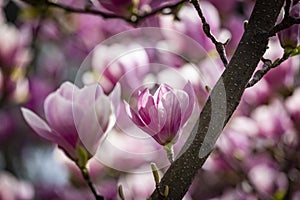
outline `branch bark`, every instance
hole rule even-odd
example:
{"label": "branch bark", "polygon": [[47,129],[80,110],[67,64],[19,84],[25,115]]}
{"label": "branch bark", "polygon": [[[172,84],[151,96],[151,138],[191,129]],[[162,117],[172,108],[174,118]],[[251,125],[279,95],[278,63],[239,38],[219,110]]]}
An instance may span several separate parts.
{"label": "branch bark", "polygon": [[[204,163],[212,150],[210,145],[206,143],[206,137],[210,137],[210,133],[215,141],[232,115],[239,103],[246,86],[256,67],[266,50],[270,33],[274,26],[280,11],[283,6],[284,0],[258,0],[255,5],[247,27],[239,44],[237,49],[224,72],[211,93],[199,117],[198,122],[191,135],[183,148],[181,156],[173,163],[165,174],[160,183],[160,189],[167,185],[169,188],[169,196],[165,199],[179,200],[183,198],[197,173]],[[152,200],[156,200],[160,199],[158,192],[154,191],[151,197]],[[225,108],[224,116],[219,112]],[[215,100],[219,102],[217,105],[212,105]],[[200,149],[204,149],[206,154],[201,153]],[[211,123],[213,121],[218,123]]]}

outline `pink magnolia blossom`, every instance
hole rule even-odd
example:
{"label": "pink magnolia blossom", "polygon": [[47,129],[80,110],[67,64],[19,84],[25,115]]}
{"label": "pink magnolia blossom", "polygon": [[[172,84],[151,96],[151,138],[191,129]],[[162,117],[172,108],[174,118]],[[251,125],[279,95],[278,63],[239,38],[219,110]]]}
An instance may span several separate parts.
{"label": "pink magnolia blossom", "polygon": [[73,159],[78,158],[77,152],[78,148],[83,146],[92,153],[95,153],[98,146],[103,135],[111,129],[115,122],[115,114],[120,94],[119,86],[116,86],[114,90],[109,97],[104,94],[100,84],[92,84],[81,89],[78,88],[70,82],[66,82],[61,85],[59,89],[49,95],[44,102],[44,110],[47,123],[33,112],[26,108],[22,108],[23,115],[26,121],[38,135],[56,144],[61,148]]}
{"label": "pink magnolia blossom", "polygon": [[181,129],[189,118],[193,110],[194,106],[194,92],[192,86],[189,81],[185,86],[183,90],[177,90],[172,88],[166,84],[162,84],[156,91],[154,95],[150,95],[149,89],[144,89],[139,95],[137,105],[137,112],[127,104],[127,112],[132,121],[140,128],[148,134],[152,136],[158,143],[165,146],[170,143],[175,143],[178,138],[178,135]]}

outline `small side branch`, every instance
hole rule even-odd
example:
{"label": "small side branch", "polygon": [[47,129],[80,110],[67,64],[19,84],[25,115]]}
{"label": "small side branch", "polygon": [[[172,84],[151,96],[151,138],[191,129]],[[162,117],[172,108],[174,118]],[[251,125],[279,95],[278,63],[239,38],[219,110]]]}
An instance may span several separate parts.
{"label": "small side branch", "polygon": [[296,24],[300,24],[300,18],[296,18],[290,15],[290,11],[292,3],[291,0],[286,0],[285,2],[284,13],[285,11],[284,15],[283,20],[272,29],[269,34],[270,37],[275,36],[275,34],[294,25]]}
{"label": "small side branch", "polygon": [[104,200],[104,197],[98,194],[98,193],[95,187],[90,178],[90,176],[87,168],[86,167],[82,167],[77,164],[77,165],[79,168],[84,179],[88,185],[96,200]]}
{"label": "small side branch", "polygon": [[228,65],[228,60],[226,54],[225,47],[229,40],[228,40],[224,43],[221,42],[217,40],[211,32],[210,27],[210,25],[208,24],[204,15],[199,4],[198,0],[191,0],[191,2],[195,8],[202,22],[203,26],[203,30],[206,35],[212,42],[215,46],[218,53],[225,67]]}
{"label": "small side branch", "polygon": [[294,25],[296,24],[300,24],[300,18],[296,18],[289,16],[288,17],[283,19],[281,23],[277,24],[270,32],[269,35],[270,37],[275,36],[275,34]]}
{"label": "small side branch", "polygon": [[281,64],[282,63],[289,58],[289,54],[286,53],[285,52],[281,58],[276,60],[276,61],[272,63],[272,61],[268,59],[263,58],[260,60],[264,63],[262,69],[255,72],[254,76],[253,77],[248,83],[246,86],[246,88],[252,87],[253,86],[263,78],[271,69],[275,68]]}
{"label": "small side branch", "polygon": [[[179,7],[183,4],[189,0],[182,0],[176,3],[171,4],[167,4],[156,9],[149,11],[151,12],[147,12],[140,14],[133,14],[129,16],[129,17],[106,12],[91,8],[92,7],[80,8],[76,8],[63,4],[57,3],[47,0],[42,1],[37,4],[37,3],[31,0],[22,0],[22,1],[31,5],[34,6],[47,5],[45,6],[61,9],[65,11],[70,13],[87,14],[96,15],[101,17],[105,19],[120,19],[132,24],[137,24],[144,20],[148,17],[161,13],[166,9],[176,10]],[[172,14],[172,12],[168,13],[166,14]]]}

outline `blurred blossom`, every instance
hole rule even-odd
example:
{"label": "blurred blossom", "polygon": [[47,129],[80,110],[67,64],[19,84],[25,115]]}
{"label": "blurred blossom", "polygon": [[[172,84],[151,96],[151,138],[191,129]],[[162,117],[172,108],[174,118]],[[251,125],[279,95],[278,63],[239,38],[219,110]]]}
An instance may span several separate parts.
{"label": "blurred blossom", "polygon": [[115,121],[115,111],[117,108],[117,103],[120,93],[118,85],[109,97],[104,94],[100,85],[98,84],[93,84],[80,89],[68,81],[61,85],[59,89],[49,95],[46,99],[44,105],[45,114],[48,124],[34,113],[26,108],[22,108],[22,112],[25,119],[35,132],[42,137],[56,144],[66,152],[73,159],[78,158],[77,150],[84,145],[90,153],[94,153],[98,147],[101,138],[105,133],[111,129]]}
{"label": "blurred blossom", "polygon": [[193,110],[194,106],[194,92],[192,86],[190,82],[185,85],[183,90],[176,90],[165,84],[160,85],[160,87],[156,90],[154,95],[150,94],[149,88],[147,88],[140,92],[137,105],[137,112],[131,107],[127,104],[127,111],[129,116],[134,123],[140,128],[148,134],[160,144],[164,146],[170,143],[176,143],[177,140],[182,127],[183,127],[189,118]]}
{"label": "blurred blossom", "polygon": [[255,109],[256,107],[266,103],[270,100],[271,93],[269,84],[267,82],[265,79],[263,79],[253,86],[254,87],[248,88],[246,89],[243,96],[242,97],[242,102],[239,106],[239,110],[238,108],[237,112],[243,115],[248,115],[251,113],[252,109]]}
{"label": "blurred blossom", "polygon": [[148,56],[146,52],[143,47],[133,43],[127,46],[120,44],[115,44],[111,46],[105,46],[103,45],[99,46],[94,50],[92,60],[92,65],[95,72],[99,73],[98,80],[102,87],[105,93],[109,93],[113,88],[117,82],[120,82],[122,88],[122,92],[128,95],[136,88],[140,86],[142,82],[144,77],[149,70],[149,61]]}
{"label": "blurred blossom", "polygon": [[22,32],[15,27],[15,26],[7,24],[0,24],[0,36],[1,34],[0,41],[0,57],[1,67],[3,67],[3,70],[4,74],[9,74],[9,73],[13,68],[18,67],[25,67],[25,65],[29,62],[30,58],[29,50],[26,47],[29,38],[27,38],[27,33]]}
{"label": "blurred blossom", "polygon": [[[300,25],[298,24],[296,24],[286,29],[279,32],[278,35],[280,42],[281,46],[285,49],[291,49],[296,48],[299,42],[300,29]],[[300,2],[296,3],[298,4],[293,5],[290,11],[290,16],[297,18],[299,18],[300,16]]]}
{"label": "blurred blossom", "polygon": [[[109,132],[105,139],[102,143],[95,156],[97,159],[107,166],[117,170],[126,172],[135,170],[134,171],[146,162],[150,162],[154,160],[157,156],[157,148],[153,145],[152,140],[145,140],[142,136],[146,137],[138,130],[136,134],[134,134],[136,130],[132,126],[131,128],[127,128],[124,132],[116,129],[116,128]],[[126,118],[123,115],[122,118]],[[141,134],[138,137],[137,134]]]}
{"label": "blurred blossom", "polygon": [[[169,28],[184,34],[188,36],[194,40],[199,44],[207,51],[214,50],[214,45],[202,30],[202,24],[196,11],[193,7],[189,6],[185,6],[180,9],[178,16],[181,21],[176,21],[172,15],[165,15],[160,17],[161,21],[160,23],[162,28]],[[218,13],[216,9],[213,5],[206,1],[201,1],[201,7],[207,20],[214,35],[218,36],[219,34],[220,24],[219,17]],[[193,52],[193,50],[190,46],[186,46],[185,41],[180,38],[173,38],[174,41],[178,41],[176,45],[178,45],[180,50],[177,51],[183,53],[183,55],[187,54],[190,57],[199,59],[199,52]],[[166,38],[174,37],[174,35],[167,35],[166,33]]]}
{"label": "blurred blossom", "polygon": [[34,198],[34,190],[32,186],[27,182],[18,180],[10,174],[5,172],[1,172],[0,175],[0,199],[5,200],[30,200]]}
{"label": "blurred blossom", "polygon": [[256,122],[259,128],[259,135],[264,138],[269,139],[273,142],[278,142],[281,138],[287,131],[288,130],[292,128],[292,124],[286,111],[282,103],[278,100],[274,100],[273,102],[270,102],[270,104],[261,106],[255,109],[251,115],[251,116]]}
{"label": "blurred blossom", "polygon": [[[94,157],[92,157],[87,163],[86,167],[88,169],[91,180],[96,187],[100,194],[104,196],[106,200],[107,199],[116,199],[117,191],[117,185],[116,176],[113,172],[109,173],[110,169],[107,168]],[[82,175],[78,167],[59,149],[55,149],[54,155],[57,162],[61,165],[68,170],[68,174],[69,182],[59,186],[64,188],[68,190],[70,196],[74,196],[74,198],[79,200],[81,198],[76,196],[76,194],[82,196],[87,196],[83,199],[89,198],[87,199],[92,199],[94,198],[89,196],[90,192]],[[63,190],[60,190],[61,196],[65,196]],[[75,188],[70,188],[73,186]]]}
{"label": "blurred blossom", "polygon": [[252,139],[255,138],[258,133],[259,129],[255,121],[250,118],[244,117],[234,117],[230,122],[224,132],[220,137],[217,143],[218,148],[224,153],[238,159],[243,159],[248,157],[251,153],[251,149],[254,147]]}
{"label": "blurred blossom", "polygon": [[87,48],[88,51],[90,51],[98,44],[105,39],[105,34],[102,29],[105,27],[105,21],[101,18],[97,16],[89,15],[77,15],[79,16],[74,16],[75,29],[74,30],[76,38],[74,38],[78,40],[77,45],[82,43],[83,47]]}
{"label": "blurred blossom", "polygon": [[[289,88],[293,86],[295,81],[295,75],[299,69],[300,65],[299,66],[299,61],[294,63],[292,58],[291,58],[282,63],[281,65],[276,68],[269,71],[264,77],[264,78],[269,84],[271,90],[276,91],[281,91],[287,88]],[[279,58],[282,57],[283,51],[278,41],[276,40],[272,40],[268,43],[269,48],[264,56],[264,57],[274,61]],[[300,59],[296,58],[294,58],[298,60]]]}
{"label": "blurred blossom", "polygon": [[[228,29],[229,30],[231,35],[224,40],[229,39],[229,43],[226,46],[226,51],[228,55],[229,56],[233,55],[234,52],[244,32],[244,28],[243,23],[244,25],[244,21],[241,17],[237,16],[231,16],[230,18],[226,18],[225,22],[224,23],[224,27]],[[220,2],[222,1],[216,0],[221,3],[219,4],[224,4],[224,3]],[[235,1],[237,0],[233,0]]]}
{"label": "blurred blossom", "polygon": [[[151,195],[155,188],[155,184],[154,179],[152,172],[147,173],[140,173],[128,174],[120,177],[118,184],[118,185],[122,185],[125,197],[125,199],[130,200],[142,200],[146,199]],[[150,163],[149,165],[149,170],[150,172]]]}
{"label": "blurred blossom", "polygon": [[224,15],[229,14],[234,10],[237,5],[238,1],[236,0],[228,0],[225,2],[217,0],[209,0],[209,2],[210,2],[217,8],[220,13]]}
{"label": "blurred blossom", "polygon": [[26,46],[29,40],[28,33],[25,32],[25,30],[18,30],[15,26],[3,23],[4,24],[0,24],[0,60],[1,69],[0,70],[1,76],[0,91],[0,96],[3,98],[12,98],[12,101],[17,101],[15,102],[20,103],[26,100],[26,79],[24,79],[25,69],[24,69],[30,60],[31,57],[29,51]]}
{"label": "blurred blossom", "polygon": [[282,186],[286,186],[287,184],[287,180],[284,174],[264,164],[253,167],[248,174],[250,179],[258,191],[269,194],[271,196],[279,190],[280,192],[284,192],[285,187],[282,188]]}
{"label": "blurred blossom", "polygon": [[294,122],[297,123],[298,127],[300,124],[300,92],[300,88],[297,88],[293,93],[293,95],[289,97],[288,98],[285,102],[288,112],[291,116]]}

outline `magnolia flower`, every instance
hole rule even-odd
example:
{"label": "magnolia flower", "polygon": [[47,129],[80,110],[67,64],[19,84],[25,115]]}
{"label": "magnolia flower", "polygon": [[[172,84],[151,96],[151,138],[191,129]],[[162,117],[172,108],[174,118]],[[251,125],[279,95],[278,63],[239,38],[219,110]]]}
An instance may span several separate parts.
{"label": "magnolia flower", "polygon": [[115,122],[115,116],[120,95],[120,89],[118,84],[108,98],[104,93],[100,85],[96,83],[79,89],[70,82],[66,82],[61,85],[59,89],[47,96],[44,105],[45,116],[47,121],[47,123],[33,112],[26,108],[22,108],[22,113],[26,121],[38,135],[56,144],[61,148],[73,159],[77,159],[81,157],[79,150],[87,150],[91,153],[95,153],[99,145],[102,136],[111,129]]}
{"label": "magnolia flower", "polygon": [[185,86],[183,90],[177,90],[172,88],[166,84],[162,84],[156,91],[154,95],[150,95],[149,89],[145,89],[139,94],[138,98],[137,107],[137,112],[127,104],[126,105],[127,113],[131,119],[137,126],[148,134],[160,144],[164,146],[170,144],[174,144],[178,138],[178,135],[181,129],[189,118],[193,110],[194,106],[194,92],[192,86],[189,81]]}

